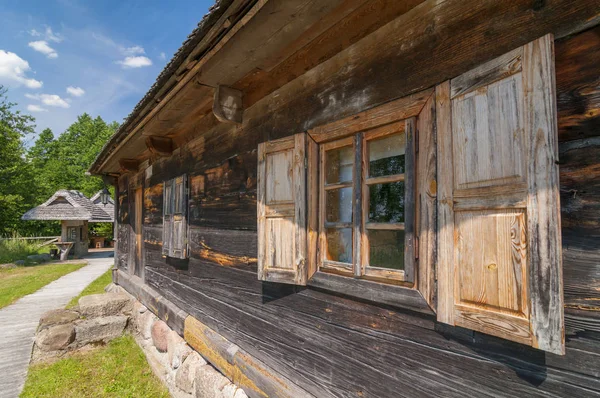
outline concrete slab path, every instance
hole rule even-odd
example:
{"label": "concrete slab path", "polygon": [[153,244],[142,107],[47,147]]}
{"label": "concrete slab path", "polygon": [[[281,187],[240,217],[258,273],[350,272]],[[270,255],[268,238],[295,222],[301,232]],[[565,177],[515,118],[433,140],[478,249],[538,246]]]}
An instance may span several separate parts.
{"label": "concrete slab path", "polygon": [[99,251],[86,256],[87,265],[50,283],[36,292],[20,299],[11,305],[0,310],[0,398],[14,398],[18,397],[23,387],[26,377],[36,329],[42,314],[49,310],[65,307],[71,299],[79,294],[90,283],[109,269],[114,262],[114,258],[110,257],[111,251]]}

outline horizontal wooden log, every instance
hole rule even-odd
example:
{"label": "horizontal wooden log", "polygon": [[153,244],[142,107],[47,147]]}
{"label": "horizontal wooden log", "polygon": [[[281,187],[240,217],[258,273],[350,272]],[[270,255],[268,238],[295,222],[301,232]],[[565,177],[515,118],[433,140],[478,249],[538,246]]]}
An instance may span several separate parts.
{"label": "horizontal wooden log", "polygon": [[361,299],[380,304],[389,305],[418,312],[429,314],[433,314],[432,310],[428,305],[424,297],[420,294],[418,290],[378,283],[318,272],[308,281],[308,285],[314,288],[322,289],[332,294],[338,294],[352,298]]}
{"label": "horizontal wooden log", "polygon": [[310,395],[281,375],[276,373],[257,360],[193,317],[189,316],[186,320],[184,337],[187,343],[205,357],[205,358],[251,397],[261,398],[266,397],[310,397]]}
{"label": "horizontal wooden log", "polygon": [[[453,333],[434,331],[435,322],[430,318],[423,318],[341,298],[308,289],[298,291],[293,287],[257,283],[251,274],[233,269],[203,264],[199,267],[191,266],[188,275],[167,271],[149,272],[149,283],[198,319],[270,366],[293,378],[313,394],[320,396],[349,395],[360,391],[366,396],[393,396],[398,391],[404,391],[409,396],[440,394],[447,396],[479,395],[496,391],[501,386],[505,395],[541,395],[545,391],[557,391],[586,395],[584,391],[567,383],[568,378],[548,375],[554,371],[545,367],[543,354],[531,348],[489,337],[486,343],[478,344],[468,340],[455,340]],[[436,383],[424,383],[422,375],[435,371]],[[498,349],[489,351],[490,338]],[[599,391],[599,383],[594,382],[592,388]],[[385,374],[371,371],[386,368]],[[493,378],[485,377],[490,372],[497,375]],[[357,373],[362,374],[359,379],[352,375]],[[519,377],[515,377],[514,369],[518,370]],[[387,355],[381,356],[382,348]],[[416,337],[419,344],[412,343]]]}
{"label": "horizontal wooden log", "polygon": [[600,135],[600,74],[597,67],[600,63],[600,27],[596,27],[581,34],[558,40],[555,45],[557,103],[558,117],[559,141],[565,141]]}
{"label": "horizontal wooden log", "polygon": [[441,1],[428,0],[407,13],[399,17],[345,50],[302,75],[248,109],[245,114],[244,129],[260,131],[263,140],[280,138],[343,118],[432,86],[465,72],[477,65],[501,55],[548,33],[554,33],[556,37],[562,37],[598,24],[600,17],[597,0],[584,0],[574,3],[567,0],[551,0],[543,1],[519,0],[503,3],[501,8],[495,0],[469,2],[454,0]]}
{"label": "horizontal wooden log", "polygon": [[168,324],[168,326],[182,336],[184,335],[184,322],[188,314],[163,297],[156,291],[147,285],[138,277],[119,270],[116,278],[115,283],[123,287],[138,300],[153,312],[157,316]]}

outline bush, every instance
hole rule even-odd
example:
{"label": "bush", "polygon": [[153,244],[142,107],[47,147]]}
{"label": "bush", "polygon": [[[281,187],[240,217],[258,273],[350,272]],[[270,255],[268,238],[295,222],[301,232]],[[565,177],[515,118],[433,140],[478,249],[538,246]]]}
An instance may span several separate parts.
{"label": "bush", "polygon": [[44,252],[48,252],[48,247],[42,248],[39,247],[39,243],[34,240],[26,240],[21,238],[18,234],[14,233],[11,239],[4,239],[0,240],[0,264],[9,263],[19,260],[24,260],[28,255],[37,254]]}

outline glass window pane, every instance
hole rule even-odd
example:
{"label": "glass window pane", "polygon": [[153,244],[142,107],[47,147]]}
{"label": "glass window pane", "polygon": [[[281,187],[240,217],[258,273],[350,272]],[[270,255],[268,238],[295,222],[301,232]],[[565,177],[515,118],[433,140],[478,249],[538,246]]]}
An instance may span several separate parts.
{"label": "glass window pane", "polygon": [[352,181],[353,177],[353,171],[354,153],[352,145],[331,150],[326,151],[326,157],[325,161],[326,165],[326,184],[332,184]]}
{"label": "glass window pane", "polygon": [[406,136],[403,132],[402,134],[396,134],[368,141],[369,165],[369,177],[375,177],[399,174],[405,173],[405,158]]}
{"label": "glass window pane", "polygon": [[352,188],[348,187],[346,188],[334,189],[326,191],[326,222],[352,222]]}
{"label": "glass window pane", "polygon": [[400,223],[404,222],[405,191],[404,182],[393,182],[395,183],[376,184],[368,186],[369,192],[369,208],[368,221],[380,223]]}
{"label": "glass window pane", "polygon": [[369,242],[369,266],[400,270],[404,270],[404,231],[390,230],[367,230],[367,235]]}
{"label": "glass window pane", "polygon": [[340,229],[332,228],[328,228],[326,231],[327,248],[326,259],[328,260],[347,263],[352,263],[352,237],[353,233],[351,228],[344,228]]}

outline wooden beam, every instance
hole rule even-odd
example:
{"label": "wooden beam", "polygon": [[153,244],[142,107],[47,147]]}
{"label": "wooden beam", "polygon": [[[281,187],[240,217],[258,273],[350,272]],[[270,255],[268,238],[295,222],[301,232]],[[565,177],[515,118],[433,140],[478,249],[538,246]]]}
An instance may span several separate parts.
{"label": "wooden beam", "polygon": [[168,137],[156,136],[146,136],[146,145],[150,151],[154,156],[170,156],[175,148],[174,144],[172,139]]}
{"label": "wooden beam", "polygon": [[213,111],[217,119],[222,122],[240,124],[242,123],[243,111],[243,104],[242,100],[243,94],[241,91],[219,84],[215,90],[213,106]]}
{"label": "wooden beam", "polygon": [[407,12],[425,0],[400,0],[392,1],[370,0],[348,0],[315,24],[281,52],[271,55],[252,73],[247,75],[233,86],[242,89],[246,94],[244,98],[245,106],[249,107],[262,98],[347,48],[399,16]]}
{"label": "wooden beam", "polygon": [[127,159],[123,158],[119,160],[119,164],[121,168],[122,169],[128,172],[138,172],[139,162],[137,159]]}
{"label": "wooden beam", "polygon": [[259,129],[263,139],[275,139],[346,117],[435,85],[461,74],[477,65],[490,60],[551,31],[557,37],[562,37],[599,24],[598,0],[581,0],[575,3],[567,0],[546,0],[533,9],[531,0],[518,0],[502,3],[501,8],[495,0],[485,0],[474,2],[428,0],[287,84],[245,111],[244,130]]}

